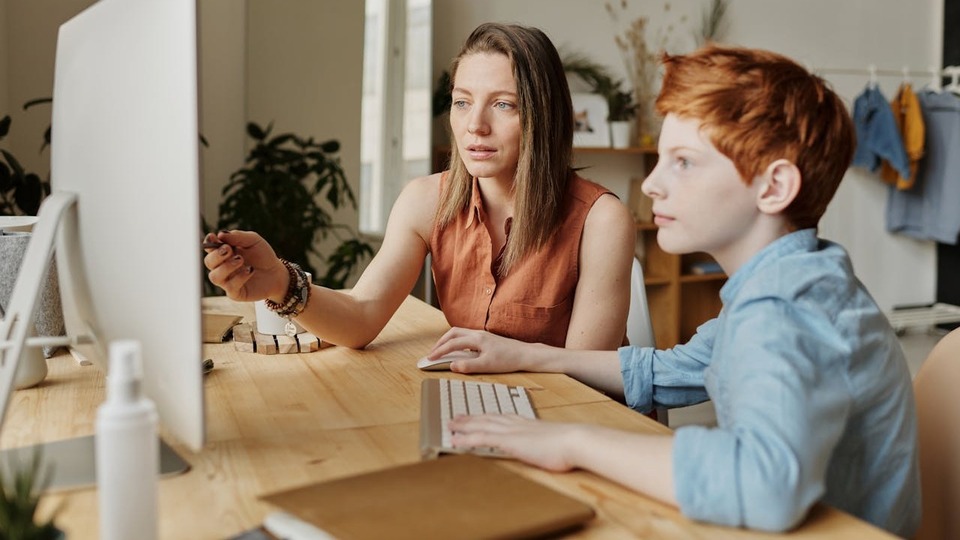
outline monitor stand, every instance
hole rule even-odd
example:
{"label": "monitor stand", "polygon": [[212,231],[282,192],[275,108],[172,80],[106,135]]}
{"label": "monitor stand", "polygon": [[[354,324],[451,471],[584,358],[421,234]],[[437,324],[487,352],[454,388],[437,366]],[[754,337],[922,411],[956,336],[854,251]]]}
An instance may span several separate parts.
{"label": "monitor stand", "polygon": [[[53,247],[62,221],[71,211],[76,212],[76,194],[56,191],[47,197],[39,212],[6,312],[0,322],[0,430],[13,390],[15,373],[24,347],[29,346],[27,336],[32,326],[36,302],[53,253]],[[34,452],[40,451],[42,459],[41,467],[53,466],[51,488],[71,489],[96,485],[94,435],[1,451],[0,454],[0,472],[7,476],[11,471],[9,467],[29,463]],[[160,439],[160,475],[169,475],[187,472],[189,464]],[[69,337],[79,342],[96,338],[91,335]]]}
{"label": "monitor stand", "polygon": [[[15,471],[30,463],[37,451],[41,460],[41,471],[48,470],[50,475],[45,490],[56,491],[82,489],[96,487],[95,436],[87,436],[50,442],[39,445],[16,448],[0,451],[0,474],[5,478],[12,478]],[[190,465],[169,446],[163,441],[159,439],[160,455],[158,474],[161,478],[180,474],[190,470]]]}

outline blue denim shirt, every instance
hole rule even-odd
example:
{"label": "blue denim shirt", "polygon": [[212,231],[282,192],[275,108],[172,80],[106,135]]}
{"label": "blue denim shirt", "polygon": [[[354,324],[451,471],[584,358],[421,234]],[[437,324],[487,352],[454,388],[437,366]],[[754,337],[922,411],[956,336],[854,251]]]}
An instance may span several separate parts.
{"label": "blue denim shirt", "polygon": [[881,160],[886,160],[902,178],[910,178],[909,161],[901,134],[889,103],[877,87],[870,85],[854,101],[853,119],[857,142],[852,164],[875,172],[881,164]]}
{"label": "blue denim shirt", "polygon": [[856,277],[847,254],[839,245],[817,238],[814,229],[789,233],[763,249],[729,279],[720,292],[723,308],[718,317],[702,325],[688,343],[666,351],[628,346],[618,349],[627,404],[636,410],[691,405],[711,398],[716,408],[718,427],[687,426],[676,429],[673,454],[675,489],[681,512],[695,520],[774,531],[786,530],[798,524],[818,500],[861,518],[898,535],[911,535],[919,523],[920,501],[915,412],[911,378],[898,341],[885,316]]}

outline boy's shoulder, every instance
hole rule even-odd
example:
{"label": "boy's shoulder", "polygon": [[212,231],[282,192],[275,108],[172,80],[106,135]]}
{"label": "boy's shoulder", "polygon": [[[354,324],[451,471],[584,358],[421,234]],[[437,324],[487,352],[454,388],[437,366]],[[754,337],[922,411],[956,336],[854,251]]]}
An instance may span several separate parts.
{"label": "boy's shoulder", "polygon": [[855,274],[849,256],[843,247],[833,242],[815,237],[807,242],[800,243],[792,249],[775,250],[749,269],[749,275],[739,276],[743,280],[735,295],[737,301],[748,301],[762,297],[777,297],[790,301],[829,302],[865,292]]}

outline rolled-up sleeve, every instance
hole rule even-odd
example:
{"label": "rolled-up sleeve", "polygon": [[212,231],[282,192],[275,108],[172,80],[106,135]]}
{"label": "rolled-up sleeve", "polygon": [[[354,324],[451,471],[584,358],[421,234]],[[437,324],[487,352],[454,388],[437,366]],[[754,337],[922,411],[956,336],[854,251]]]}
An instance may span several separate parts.
{"label": "rolled-up sleeve", "polygon": [[802,313],[802,308],[777,298],[755,300],[733,313],[723,322],[711,371],[716,380],[711,390],[720,419],[718,428],[691,426],[678,429],[674,440],[673,469],[676,494],[681,511],[691,519],[771,531],[785,531],[800,522],[812,505],[824,495],[828,459],[842,434],[851,403],[843,364],[850,353],[827,325],[830,320]]}
{"label": "rolled-up sleeve", "polygon": [[647,412],[658,406],[677,407],[700,403],[709,399],[704,386],[704,370],[709,366],[716,324],[716,318],[701,325],[692,339],[687,343],[668,350],[658,350],[648,347],[623,347],[618,350],[627,406],[642,412]]}

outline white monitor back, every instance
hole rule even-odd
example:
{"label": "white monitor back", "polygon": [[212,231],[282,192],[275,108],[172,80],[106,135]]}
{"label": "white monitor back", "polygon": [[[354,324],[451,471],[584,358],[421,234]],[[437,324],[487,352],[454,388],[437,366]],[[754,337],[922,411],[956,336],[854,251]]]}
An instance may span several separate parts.
{"label": "white monitor back", "polygon": [[120,338],[140,340],[143,352],[145,393],[157,404],[163,431],[198,451],[204,443],[204,408],[202,380],[200,207],[196,5],[194,0],[101,0],[61,26],[58,39],[54,88],[51,152],[52,190],[76,193],[76,211],[66,217],[55,249],[68,334],[94,336],[95,344],[81,351],[106,370],[107,343]]}

